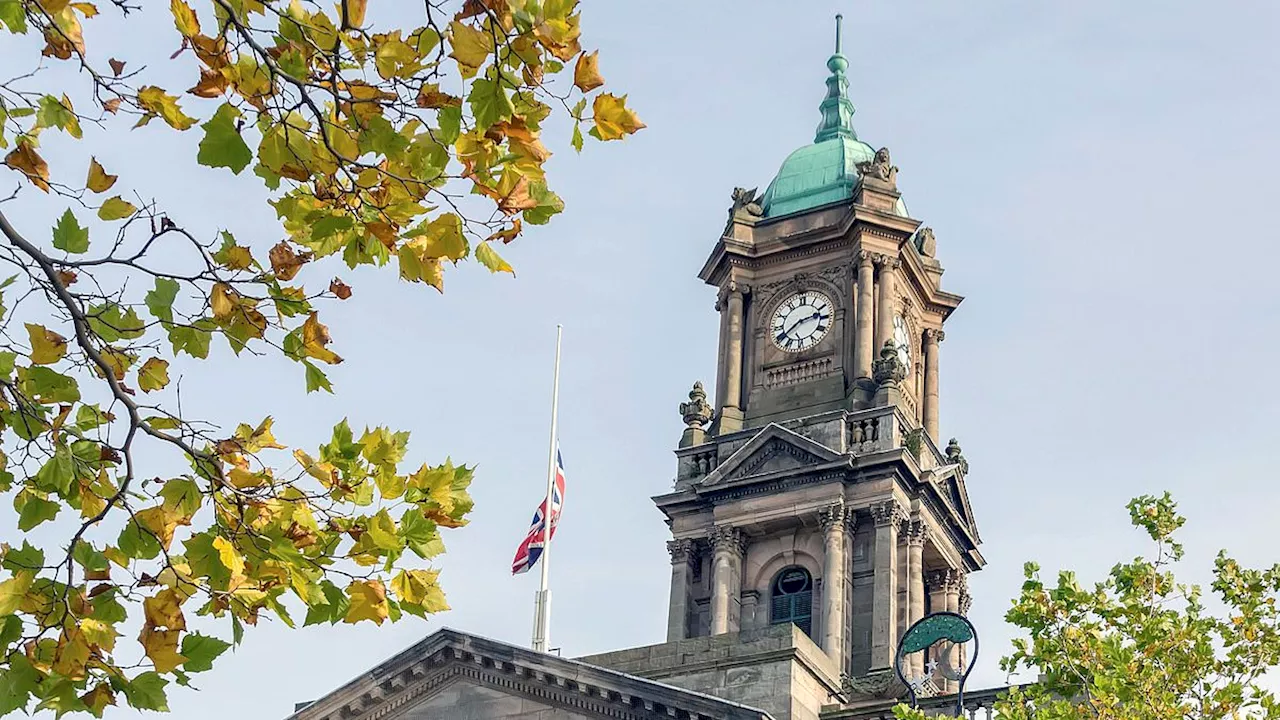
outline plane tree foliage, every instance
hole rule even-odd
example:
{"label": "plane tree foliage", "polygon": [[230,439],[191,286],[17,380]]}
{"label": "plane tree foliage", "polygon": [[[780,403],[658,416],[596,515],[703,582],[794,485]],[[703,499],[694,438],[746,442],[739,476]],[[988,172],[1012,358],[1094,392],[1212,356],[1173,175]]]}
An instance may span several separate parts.
{"label": "plane tree foliage", "polygon": [[[298,624],[384,622],[447,609],[431,560],[444,550],[440,531],[466,523],[472,467],[410,462],[407,432],[339,423],[320,447],[287,446],[271,417],[241,418],[226,426],[183,412],[178,376],[197,383],[212,357],[274,356],[297,367],[298,391],[333,392],[324,369],[341,362],[320,311],[355,292],[336,274],[362,266],[442,291],[449,267],[472,260],[496,273],[514,273],[501,248],[562,211],[564,205],[548,183],[543,125],[561,128],[561,145],[622,139],[644,127],[623,96],[604,91],[596,53],[582,49],[578,0],[476,0],[414,3],[276,0],[130,0],[0,0],[0,38],[7,58],[0,77],[0,181],[17,187],[0,208],[0,361],[0,496],[13,507],[0,548],[0,714],[40,710],[101,715],[109,705],[166,711],[166,694],[206,670],[251,627],[266,620]],[[198,164],[255,185],[280,222],[247,239],[221,228],[192,227],[148,196],[148,181],[181,163]],[[115,138],[130,133],[186,133],[195,156],[135,158],[124,168],[98,161]],[[101,52],[103,19],[130,34],[125,54]],[[177,48],[159,68],[129,58],[127,48]],[[12,212],[34,197],[59,209],[42,223]]]}
{"label": "plane tree foliage", "polygon": [[[1280,590],[1280,564],[1264,569],[1249,569],[1221,551],[1214,560],[1209,595],[1199,586],[1178,581],[1172,567],[1183,559],[1184,549],[1175,536],[1185,522],[1168,493],[1160,497],[1141,496],[1128,503],[1131,522],[1153,540],[1152,554],[1116,564],[1103,580],[1087,586],[1069,569],[1059,572],[1055,583],[1045,582],[1036,563],[1025,565],[1025,583],[1005,619],[1026,635],[1015,639],[1012,652],[1001,660],[1001,668],[1010,673],[1034,673],[1038,681],[1014,688],[994,703],[995,716],[1012,720],[1229,720],[1280,718],[1280,705],[1266,676],[1280,664],[1280,616],[1276,608]],[[924,714],[901,705],[894,712],[900,719],[923,720]]]}

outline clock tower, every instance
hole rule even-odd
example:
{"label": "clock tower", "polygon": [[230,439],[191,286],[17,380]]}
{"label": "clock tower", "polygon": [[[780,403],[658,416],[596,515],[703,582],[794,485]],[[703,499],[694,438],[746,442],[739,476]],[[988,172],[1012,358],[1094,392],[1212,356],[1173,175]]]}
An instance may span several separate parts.
{"label": "clock tower", "polygon": [[[789,155],[764,193],[734,189],[729,217],[698,276],[717,290],[715,309],[720,315],[715,396],[698,383],[680,408],[684,423],[673,490],[654,499],[672,530],[668,641],[682,660],[669,665],[601,658],[637,674],[746,702],[729,690],[731,674],[712,680],[691,673],[700,653],[727,643],[726,657],[766,659],[762,637],[791,628],[797,659],[804,645],[814,651],[805,676],[820,704],[893,694],[898,687],[892,669],[899,640],[911,624],[931,611],[968,611],[967,575],[985,565],[965,485],[969,469],[957,442],[940,435],[940,347],[946,322],[963,298],[943,289],[936,235],[908,212],[890,152],[865,143],[855,131],[837,19],[836,51],[827,62],[826,91],[814,140]],[[806,715],[794,687],[787,707],[756,704],[795,718]],[[918,656],[907,659],[908,675],[925,676],[934,663]],[[927,692],[948,693],[953,682],[940,675],[924,682]],[[944,653],[937,664],[957,661]]]}

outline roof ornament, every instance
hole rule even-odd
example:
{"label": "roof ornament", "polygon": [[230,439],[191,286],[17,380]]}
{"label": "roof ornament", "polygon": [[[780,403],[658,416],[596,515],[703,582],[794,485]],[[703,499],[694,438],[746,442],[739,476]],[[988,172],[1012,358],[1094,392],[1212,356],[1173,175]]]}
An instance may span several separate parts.
{"label": "roof ornament", "polygon": [[869,179],[879,182],[889,187],[896,188],[896,179],[898,168],[892,164],[889,150],[883,147],[876,151],[873,160],[857,163],[857,169],[864,180]]}
{"label": "roof ornament", "polygon": [[826,81],[827,94],[820,106],[822,117],[815,138],[815,143],[839,137],[858,139],[851,122],[855,109],[847,93],[848,81],[845,72],[848,68],[848,60],[842,53],[842,15],[836,14],[836,41],[835,52],[826,62],[831,74]]}

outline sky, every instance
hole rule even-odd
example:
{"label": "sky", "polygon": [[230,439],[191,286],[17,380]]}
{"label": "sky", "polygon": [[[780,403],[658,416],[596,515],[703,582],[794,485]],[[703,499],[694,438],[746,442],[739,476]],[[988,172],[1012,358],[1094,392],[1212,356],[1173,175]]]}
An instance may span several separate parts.
{"label": "sky", "polygon": [[[969,579],[983,651],[970,688],[1005,682],[996,662],[1014,635],[1002,618],[1021,585],[1023,562],[1078,570],[1086,581],[1148,549],[1123,508],[1133,496],[1170,490],[1187,516],[1185,578],[1206,583],[1214,554],[1223,547],[1251,566],[1275,563],[1274,516],[1280,505],[1272,443],[1279,424],[1280,297],[1272,281],[1280,255],[1273,221],[1280,153],[1278,5],[1266,2],[984,2],[689,2],[654,0],[644,3],[584,2],[584,46],[600,49],[600,71],[649,126],[626,143],[592,144],[579,156],[557,137],[549,170],[568,210],[506,249],[515,280],[466,265],[447,275],[447,293],[390,281],[391,273],[327,268],[355,287],[353,298],[325,313],[343,363],[331,372],[336,395],[305,394],[296,368],[276,362],[221,363],[186,378],[184,407],[190,414],[230,422],[272,413],[285,442],[316,446],[339,420],[411,430],[410,460],[477,464],[471,523],[444,536],[448,551],[438,564],[453,611],[385,626],[258,627],[196,683],[202,692],[173,692],[170,707],[183,720],[283,717],[444,625],[521,645],[529,643],[536,572],[512,579],[509,562],[544,488],[555,324],[564,324],[559,428],[569,488],[551,572],[554,602],[552,644],[568,657],[664,641],[669,578],[668,532],[649,498],[671,489],[682,422],[676,409],[695,379],[712,385],[718,323],[713,290],[695,277],[724,224],[734,186],[765,187],[788,152],[812,141],[837,12],[843,12],[855,130],[874,147],[889,146],[911,214],[936,229],[945,289],[968,297],[949,322],[941,356],[941,434],[959,439],[972,468],[967,481],[989,565]],[[256,179],[193,167],[195,137],[147,129],[117,136],[97,157],[190,226],[229,229],[264,249],[282,236]],[[4,206],[16,224],[47,228],[60,210],[32,196]],[[162,72],[172,49],[120,36]],[[0,68],[16,62],[18,45],[0,42]]]}

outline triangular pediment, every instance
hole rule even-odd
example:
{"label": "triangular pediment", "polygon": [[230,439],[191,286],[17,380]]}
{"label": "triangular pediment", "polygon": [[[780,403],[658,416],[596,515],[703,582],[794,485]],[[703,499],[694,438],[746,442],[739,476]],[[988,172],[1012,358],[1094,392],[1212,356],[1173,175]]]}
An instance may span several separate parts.
{"label": "triangular pediment", "polygon": [[804,436],[776,424],[770,424],[764,428],[705,477],[699,485],[708,486],[735,482],[755,477],[775,476],[839,460],[843,457],[838,452]]}
{"label": "triangular pediment", "polygon": [[320,699],[296,710],[287,720],[471,720],[477,718],[523,720],[656,720],[684,716],[693,720],[762,720],[769,716],[756,709],[581,662],[447,629],[437,632]]}
{"label": "triangular pediment", "polygon": [[929,481],[937,488],[938,493],[956,516],[957,520],[969,528],[970,532],[977,538],[977,529],[963,477],[960,464],[948,464],[934,469],[930,475]]}

